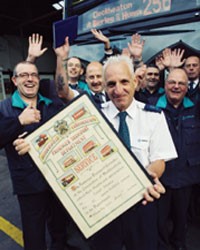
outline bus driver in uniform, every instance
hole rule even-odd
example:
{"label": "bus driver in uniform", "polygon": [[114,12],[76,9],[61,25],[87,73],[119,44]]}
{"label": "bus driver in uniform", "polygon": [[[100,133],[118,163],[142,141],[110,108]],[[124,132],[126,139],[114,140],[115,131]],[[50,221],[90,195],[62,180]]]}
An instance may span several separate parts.
{"label": "bus driver in uniform", "polygon": [[[136,101],[133,97],[135,89],[134,72],[132,62],[127,56],[118,56],[116,57],[110,57],[104,65],[104,73],[105,89],[111,101],[103,105],[102,111],[113,125],[119,133],[120,121],[119,117],[121,112],[126,112],[126,122],[128,127],[130,139],[129,147],[148,172],[153,173],[160,178],[165,168],[165,161],[173,159],[177,157],[177,155],[164,115],[161,111],[153,106]],[[95,234],[91,241],[92,249],[99,250],[121,250],[124,244],[127,250],[157,250],[157,206],[156,202],[149,202],[146,206],[140,205],[130,209],[99,232]],[[158,197],[153,191],[159,191],[155,189],[149,191],[148,196],[152,197],[151,201]]]}
{"label": "bus driver in uniform", "polygon": [[[127,250],[157,250],[157,209],[156,202],[151,202],[160,197],[160,193],[164,193],[164,188],[158,179],[162,174],[165,168],[165,161],[176,158],[177,156],[165,118],[160,109],[138,102],[133,98],[135,89],[134,73],[131,59],[125,56],[118,56],[116,57],[110,57],[105,64],[103,73],[106,86],[106,91],[111,101],[107,102],[102,109],[102,110],[117,131],[119,127],[119,114],[126,110],[126,122],[128,126],[130,139],[128,145],[141,163],[154,177],[155,184],[145,192],[143,204],[148,204],[145,206],[140,204],[137,208],[133,207],[94,235],[90,240],[91,247],[95,250],[121,250],[124,244]],[[23,139],[17,139],[14,143],[19,154],[23,154],[27,152],[29,147]]]}

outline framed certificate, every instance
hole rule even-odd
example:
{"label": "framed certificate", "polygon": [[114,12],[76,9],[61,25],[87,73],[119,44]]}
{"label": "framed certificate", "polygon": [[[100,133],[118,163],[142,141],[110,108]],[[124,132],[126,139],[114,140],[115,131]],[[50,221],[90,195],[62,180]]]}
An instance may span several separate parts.
{"label": "framed certificate", "polygon": [[118,137],[115,131],[101,112],[96,107],[87,94],[82,94],[76,98],[64,109],[31,134],[26,137],[26,141],[30,143],[31,147],[29,153],[53,190],[82,232],[86,238],[88,238],[138,202],[143,198],[143,194],[147,187],[152,185],[151,179],[141,165]]}

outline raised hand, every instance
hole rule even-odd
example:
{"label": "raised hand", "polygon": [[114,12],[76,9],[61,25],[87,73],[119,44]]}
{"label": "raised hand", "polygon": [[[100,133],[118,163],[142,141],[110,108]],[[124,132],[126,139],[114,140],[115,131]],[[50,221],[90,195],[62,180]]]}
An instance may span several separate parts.
{"label": "raised hand", "polygon": [[168,68],[169,70],[174,68],[179,67],[183,65],[185,61],[185,59],[183,59],[183,56],[185,51],[180,49],[181,48],[175,49],[173,51],[169,48],[165,48],[162,53],[162,56],[160,57],[160,61],[164,68]]}
{"label": "raised hand", "polygon": [[68,58],[70,50],[69,37],[66,37],[65,39],[65,43],[61,46],[54,49],[55,52],[57,57],[58,57],[62,60],[66,60]]}
{"label": "raised hand", "polygon": [[185,51],[183,48],[182,51],[179,47],[178,49],[174,49],[171,54],[171,63],[170,68],[173,68],[180,67],[184,64],[186,59],[183,58],[183,56]]}
{"label": "raised hand", "polygon": [[162,53],[162,57],[160,58],[165,68],[169,68],[171,64],[171,53],[172,53],[170,48],[165,48]]}
{"label": "raised hand", "polygon": [[61,46],[57,48],[54,49],[55,52],[57,57],[56,71],[55,80],[55,85],[57,93],[59,97],[64,99],[67,101],[69,101],[73,99],[74,97],[74,93],[71,88],[69,88],[68,82],[67,65],[67,61],[69,54],[70,50],[69,37],[66,37],[65,39],[65,43]]}
{"label": "raised hand", "polygon": [[41,56],[46,52],[47,48],[43,48],[42,50],[43,39],[43,36],[42,36],[38,34],[32,34],[32,36],[29,36],[29,41],[28,56],[26,60],[31,62],[35,62],[36,59]]}
{"label": "raised hand", "polygon": [[104,35],[100,30],[92,29],[91,28],[91,33],[93,34],[96,39],[104,43],[105,49],[110,49],[110,42],[109,38]]}
{"label": "raised hand", "polygon": [[101,31],[102,30],[91,29],[91,31],[95,38],[100,41],[104,43],[108,42],[109,38],[104,35]]}
{"label": "raised hand", "polygon": [[162,54],[159,54],[155,59],[155,63],[156,65],[159,69],[161,71],[165,69],[165,65],[163,63],[163,59]]}
{"label": "raised hand", "polygon": [[136,91],[140,91],[138,90],[145,88],[146,84],[145,77],[147,67],[144,63],[143,65],[135,70],[135,76],[137,80],[137,81]]}
{"label": "raised hand", "polygon": [[137,34],[132,35],[131,40],[131,41],[132,42],[128,43],[128,47],[131,55],[134,59],[141,59],[142,57],[143,48],[145,43],[145,40],[141,38],[141,36],[140,35],[136,33]]}

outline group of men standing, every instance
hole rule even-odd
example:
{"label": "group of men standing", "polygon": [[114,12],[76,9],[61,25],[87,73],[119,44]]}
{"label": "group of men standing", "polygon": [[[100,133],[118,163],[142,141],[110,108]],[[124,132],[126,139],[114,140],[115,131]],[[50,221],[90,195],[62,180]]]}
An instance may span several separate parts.
{"label": "group of men standing", "polygon": [[[124,55],[109,57],[103,66],[100,62],[92,62],[86,67],[85,78],[86,82],[80,80],[79,78],[83,71],[80,59],[74,57],[68,58],[69,50],[68,38],[66,38],[65,44],[55,50],[57,57],[57,66],[55,84],[55,88],[60,99],[56,95],[52,87],[48,88],[51,92],[40,94],[39,89],[39,76],[37,68],[32,62],[21,62],[17,64],[14,70],[12,79],[17,89],[11,97],[0,103],[1,126],[0,135],[1,139],[0,146],[5,148],[14,190],[19,200],[24,238],[25,250],[46,250],[45,227],[47,223],[51,238],[50,250],[64,250],[66,243],[66,230],[67,214],[49,186],[27,153],[30,147],[23,138],[17,138],[25,132],[31,133],[63,107],[81,91],[86,91],[112,124],[115,129],[119,131],[122,113],[129,132],[129,142],[127,146],[134,154],[154,180],[155,184],[147,189],[144,195],[144,201],[138,206],[130,209],[97,233],[86,242],[91,249],[116,250],[121,250],[124,245],[127,250],[167,250],[171,242],[175,250],[186,250],[187,213],[190,202],[193,184],[199,183],[200,174],[199,133],[200,126],[199,93],[199,84],[200,62],[198,57],[192,56],[186,59],[184,63],[184,68],[171,69],[165,81],[164,88],[160,84],[160,68],[150,64],[145,71],[145,83],[143,88],[137,88],[138,80],[135,76],[133,68],[132,59]],[[169,215],[171,215],[173,223],[173,238],[168,229]],[[33,41],[29,40],[31,46],[36,41],[41,49],[40,37],[34,37]],[[193,82],[193,86],[189,85],[189,80]]]}

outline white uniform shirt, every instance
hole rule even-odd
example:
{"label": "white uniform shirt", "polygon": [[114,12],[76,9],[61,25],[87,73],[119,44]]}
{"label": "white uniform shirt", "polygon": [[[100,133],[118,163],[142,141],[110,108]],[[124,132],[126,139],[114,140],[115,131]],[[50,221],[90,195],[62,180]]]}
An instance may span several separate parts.
{"label": "white uniform shirt", "polygon": [[77,91],[78,90],[73,89],[70,87],[69,87],[72,91],[74,95],[74,98],[78,96],[79,95],[81,94]]}
{"label": "white uniform shirt", "polygon": [[[154,161],[163,159],[161,160],[167,161],[176,158],[177,154],[169,131],[168,126],[163,113],[155,112],[144,110],[145,104],[137,101],[134,98],[132,103],[127,110],[126,110],[128,114],[126,118],[126,121],[129,129],[131,145],[131,149],[137,158],[145,168]],[[110,101],[103,105],[102,110],[108,119],[113,125],[117,132],[118,131],[119,125],[119,119],[118,115],[119,111],[111,101]]]}

